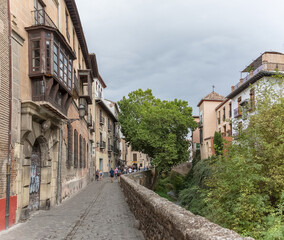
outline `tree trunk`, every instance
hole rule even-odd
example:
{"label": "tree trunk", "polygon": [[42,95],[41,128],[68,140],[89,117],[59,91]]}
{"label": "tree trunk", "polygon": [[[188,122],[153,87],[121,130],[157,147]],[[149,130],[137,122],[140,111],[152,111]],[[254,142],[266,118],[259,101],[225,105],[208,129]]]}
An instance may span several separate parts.
{"label": "tree trunk", "polygon": [[154,174],[151,187],[151,188],[149,189],[154,190],[156,183],[158,179],[159,173],[155,167],[154,172]]}

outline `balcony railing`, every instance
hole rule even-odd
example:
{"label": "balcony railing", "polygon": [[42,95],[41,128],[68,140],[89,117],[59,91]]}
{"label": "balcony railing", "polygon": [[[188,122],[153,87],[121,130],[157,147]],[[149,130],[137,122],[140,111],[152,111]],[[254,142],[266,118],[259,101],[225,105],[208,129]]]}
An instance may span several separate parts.
{"label": "balcony railing", "polygon": [[95,122],[93,120],[92,125],[90,129],[91,134],[92,133],[95,132]]}
{"label": "balcony railing", "polygon": [[100,149],[105,149],[106,147],[106,142],[105,141],[101,141],[100,144]]}
{"label": "balcony railing", "polygon": [[93,123],[92,116],[92,114],[89,114],[87,124],[88,122],[88,126],[91,127]]}
{"label": "balcony railing", "polygon": [[104,125],[105,121],[105,118],[104,117],[100,117],[100,124],[103,125]]}
{"label": "balcony railing", "polygon": [[253,71],[251,72],[239,82],[234,86],[234,90],[241,86],[242,84],[246,82],[254,76],[261,71],[265,71],[274,72],[278,71],[280,72],[284,72],[284,64],[278,63],[264,63],[261,65]]}
{"label": "balcony railing", "polygon": [[86,69],[82,70],[80,70],[78,71],[79,75],[79,79],[81,84],[82,84],[82,87],[80,95],[81,98],[85,98],[88,104],[92,104],[92,83],[90,74],[90,70]]}
{"label": "balcony railing", "polygon": [[234,118],[236,118],[242,115],[241,107],[237,107],[239,108],[234,109]]}
{"label": "balcony railing", "polygon": [[108,145],[108,152],[112,152],[113,150],[113,146],[112,145]]}
{"label": "balcony railing", "polygon": [[42,25],[51,27],[56,28],[58,27],[55,24],[46,12],[42,9],[40,10],[36,10],[32,11],[32,12],[34,16],[34,24],[35,26]]}

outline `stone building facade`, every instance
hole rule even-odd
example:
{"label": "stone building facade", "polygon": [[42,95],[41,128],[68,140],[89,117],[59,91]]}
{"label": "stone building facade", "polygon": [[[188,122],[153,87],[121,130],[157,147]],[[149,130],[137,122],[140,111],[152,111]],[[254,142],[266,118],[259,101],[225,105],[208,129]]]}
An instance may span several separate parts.
{"label": "stone building facade", "polygon": [[[94,79],[99,77],[96,62],[89,53],[75,0],[10,0],[11,32],[12,86],[12,125],[11,129],[12,169],[10,195],[15,197],[15,201],[10,200],[10,206],[15,203],[15,217],[14,222],[25,219],[34,211],[41,209],[48,209],[83,188],[91,179],[93,175],[92,149],[94,129],[94,116],[93,85]],[[7,1],[1,0],[0,20],[1,68],[0,74],[1,102],[1,120],[0,128],[5,128],[0,134],[1,141],[0,164],[1,175],[0,182],[0,202],[5,196],[5,185],[7,154],[8,118],[8,96],[9,84],[7,84],[9,77],[8,64],[9,60],[8,43],[8,14]]]}
{"label": "stone building facade", "polygon": [[[9,48],[10,43],[9,8],[8,0],[0,0],[0,71],[0,107],[1,111],[0,122],[0,230],[5,229],[6,225],[10,225],[14,223],[15,219],[16,197],[14,193],[15,189],[15,184],[10,184],[11,180],[15,179],[15,162],[11,160],[11,153],[9,148],[10,144],[11,122],[11,103],[9,100],[11,97],[11,84],[10,47]],[[6,203],[9,203],[9,212],[8,210],[10,216],[9,223],[6,223],[6,219],[9,220],[5,217],[6,213]],[[7,187],[12,190],[7,192]],[[10,173],[12,175],[6,175]],[[12,194],[9,195],[10,191]]]}
{"label": "stone building facade", "polygon": [[119,144],[118,123],[117,112],[111,111],[115,104],[102,98],[96,100],[96,144],[97,148],[96,153],[96,168],[102,171],[106,176],[112,167],[113,169],[119,165],[119,157],[121,153]]}
{"label": "stone building facade", "polygon": [[209,94],[203,98],[201,100],[198,105],[199,109],[199,127],[200,145],[200,149],[201,159],[205,159],[213,155],[214,153],[213,139],[217,124],[216,113],[215,109],[218,105],[224,101],[224,97],[214,91]]}

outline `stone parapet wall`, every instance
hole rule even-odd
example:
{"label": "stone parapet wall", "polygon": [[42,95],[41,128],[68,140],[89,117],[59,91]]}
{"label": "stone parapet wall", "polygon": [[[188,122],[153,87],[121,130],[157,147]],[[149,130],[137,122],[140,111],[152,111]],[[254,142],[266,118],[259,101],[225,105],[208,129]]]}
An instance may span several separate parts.
{"label": "stone parapet wall", "polygon": [[151,172],[147,171],[121,176],[121,187],[131,210],[134,214],[137,220],[139,220],[139,227],[143,233],[146,239],[154,240],[158,240],[162,239],[167,240],[180,240],[184,239],[189,240],[252,240],[252,238],[244,238],[233,231],[220,227],[220,226],[209,221],[205,218],[194,214],[158,195],[154,192],[139,184],[140,181],[144,185],[150,181],[149,178]]}

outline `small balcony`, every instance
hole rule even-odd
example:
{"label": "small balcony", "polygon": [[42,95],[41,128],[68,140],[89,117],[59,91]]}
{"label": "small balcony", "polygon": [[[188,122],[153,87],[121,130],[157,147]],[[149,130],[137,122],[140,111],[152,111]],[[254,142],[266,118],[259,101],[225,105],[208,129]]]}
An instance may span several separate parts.
{"label": "small balcony", "polygon": [[106,142],[104,141],[100,141],[100,149],[105,149],[106,147]]}
{"label": "small balcony", "polygon": [[34,17],[34,26],[40,26],[38,25],[53,27],[53,28],[57,28],[56,24],[55,24],[46,12],[42,9],[40,10],[36,10],[32,11],[32,13]]}
{"label": "small balcony", "polygon": [[235,108],[234,111],[234,118],[238,118],[238,117],[242,116],[242,112],[241,107],[237,107],[239,108]]}
{"label": "small balcony", "polygon": [[112,145],[108,145],[108,152],[113,152],[113,146]]}
{"label": "small balcony", "polygon": [[250,79],[257,74],[262,71],[270,72],[274,72],[278,71],[280,72],[284,72],[284,64],[279,63],[263,62],[258,67],[257,65],[255,69],[251,68],[248,67],[247,70],[244,70],[243,73],[246,72],[247,74],[245,77],[241,78],[239,82],[234,86],[232,86],[232,91],[236,90],[239,87]]}
{"label": "small balcony", "polygon": [[89,105],[92,104],[92,88],[91,73],[89,69],[85,69],[85,70],[80,69],[79,71],[78,69],[80,85],[80,93],[79,97],[82,98],[86,99],[86,100]]}
{"label": "small balcony", "polygon": [[104,125],[105,123],[105,118],[104,117],[100,117],[100,125]]}
{"label": "small balcony", "polygon": [[95,122],[93,120],[92,125],[90,128],[90,132],[93,133],[95,132]]}
{"label": "small balcony", "polygon": [[87,122],[89,128],[90,127],[91,127],[93,123],[93,121],[92,114],[89,114]]}

